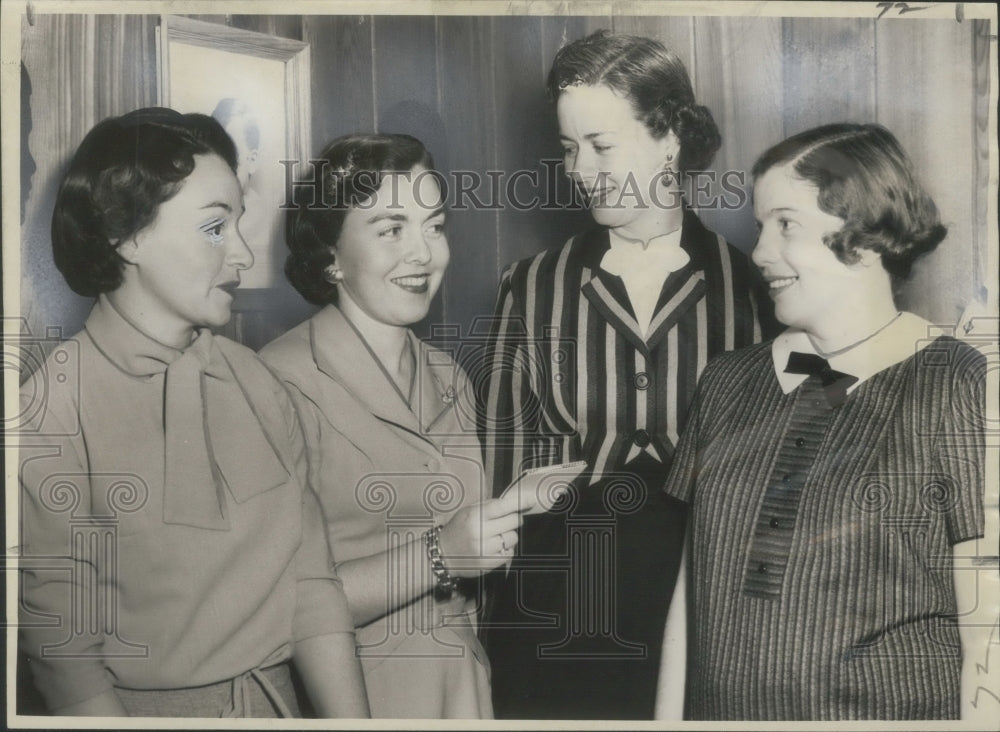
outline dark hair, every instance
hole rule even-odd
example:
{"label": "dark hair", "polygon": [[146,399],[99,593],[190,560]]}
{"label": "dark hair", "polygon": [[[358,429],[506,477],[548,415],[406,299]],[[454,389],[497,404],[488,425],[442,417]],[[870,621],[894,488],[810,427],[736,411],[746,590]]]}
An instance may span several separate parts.
{"label": "dark hair", "polygon": [[249,149],[256,150],[260,148],[260,131],[256,116],[246,103],[234,98],[223,98],[218,103],[212,115],[225,129],[234,118],[240,118],[246,121],[243,127],[244,141]]}
{"label": "dark hair", "polygon": [[680,143],[678,169],[682,172],[706,169],[720,146],[722,137],[708,108],[697,104],[689,77],[681,59],[659,42],[648,38],[625,35],[615,35],[606,30],[600,30],[586,37],[572,42],[560,49],[556,55],[546,83],[550,97],[554,102],[567,87],[578,85],[605,85],[629,101],[637,118],[647,127],[653,137],[659,139],[672,130]]}
{"label": "dark hair", "polygon": [[325,279],[324,271],[334,260],[334,253],[346,215],[353,205],[363,204],[372,198],[386,175],[409,171],[419,165],[434,173],[433,160],[421,141],[411,136],[402,134],[352,134],[335,139],[326,146],[314,162],[319,179],[319,200],[302,201],[303,188],[298,189],[299,196],[286,216],[286,243],[290,252],[285,261],[285,273],[289,281],[306,300],[315,304],[336,303],[337,287]]}
{"label": "dark hair", "polygon": [[70,287],[80,295],[93,296],[118,289],[122,282],[124,261],[117,252],[117,246],[153,222],[160,205],[177,193],[182,182],[195,168],[195,155],[217,154],[236,172],[237,158],[234,144],[217,121],[203,114],[182,114],[167,108],[146,108],[99,122],[84,138],[73,157],[59,189],[52,220],[52,242],[55,263]]}
{"label": "dark hair", "polygon": [[844,264],[858,262],[860,248],[880,253],[883,266],[895,280],[906,280],[916,259],[934,249],[946,236],[946,227],[941,224],[935,204],[918,181],[911,162],[896,138],[882,125],[839,123],[814,128],[792,136],[763,153],[751,169],[754,181],[774,166],[789,164],[797,176],[818,189],[818,206],[822,211],[845,220],[842,228],[825,236],[824,242]]}

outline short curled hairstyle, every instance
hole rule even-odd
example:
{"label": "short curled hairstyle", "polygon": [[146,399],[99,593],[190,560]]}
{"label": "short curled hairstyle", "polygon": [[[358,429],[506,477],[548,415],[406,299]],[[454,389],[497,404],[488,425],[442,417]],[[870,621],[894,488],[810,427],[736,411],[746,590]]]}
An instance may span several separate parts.
{"label": "short curled hairstyle", "polygon": [[568,44],[558,51],[548,76],[547,87],[550,99],[556,101],[561,93],[570,86],[607,86],[630,102],[637,119],[643,123],[654,138],[660,139],[672,130],[680,144],[680,153],[677,166],[681,173],[707,169],[721,145],[721,136],[709,109],[696,103],[694,92],[686,69],[680,58],[658,41],[649,38],[613,34],[606,30],[601,30]]}
{"label": "short curled hairstyle", "polygon": [[[285,274],[290,283],[310,303],[324,305],[337,302],[337,287],[326,280],[325,271],[334,261],[334,253],[345,218],[352,207],[370,201],[387,175],[410,171],[419,166],[434,174],[433,159],[420,140],[406,134],[353,134],[340,137],[330,142],[313,162],[316,186],[296,183],[296,197],[287,213],[286,224],[286,242],[289,252],[285,264]],[[308,201],[304,196],[308,190],[312,195]]]}
{"label": "short curled hairstyle", "polygon": [[901,281],[909,277],[914,261],[932,250],[946,237],[947,229],[940,221],[935,203],[919,183],[910,160],[893,134],[882,125],[839,123],[814,128],[792,136],[763,153],[751,169],[755,181],[775,166],[789,165],[797,177],[818,188],[818,206],[823,211],[844,220],[842,228],[825,236],[824,242],[844,264],[853,264],[860,260],[859,250],[868,249],[881,255],[882,265],[894,280]]}
{"label": "short curled hairstyle", "polygon": [[99,122],[84,138],[70,162],[57,194],[51,228],[54,261],[68,284],[79,295],[94,296],[115,290],[122,284],[124,263],[116,248],[154,221],[160,205],[177,193],[183,181],[195,169],[195,155],[219,155],[235,173],[238,155],[233,142],[216,120],[204,114],[181,114],[168,108],[145,108]]}

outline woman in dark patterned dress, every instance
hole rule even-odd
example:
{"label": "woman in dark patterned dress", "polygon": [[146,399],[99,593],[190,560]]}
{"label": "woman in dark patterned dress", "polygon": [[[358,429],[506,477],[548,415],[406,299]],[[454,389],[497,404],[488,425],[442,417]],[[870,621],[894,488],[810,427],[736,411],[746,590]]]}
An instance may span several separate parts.
{"label": "woman in dark patterned dress", "polygon": [[[768,284],[776,315],[788,328],[773,341],[721,356],[705,369],[668,481],[668,493],[689,503],[691,616],[689,622],[687,716],[694,719],[943,719],[960,717],[960,690],[970,666],[967,617],[960,626],[957,613],[971,610],[977,572],[962,570],[983,534],[985,358],[969,345],[936,333],[928,321],[896,308],[893,285],[907,276],[916,258],[936,247],[946,235],[933,202],[918,183],[909,160],[892,134],[878,125],[836,124],[803,132],[766,151],[754,166],[754,209],[760,232],[753,258]],[[975,695],[962,691],[963,704]]]}

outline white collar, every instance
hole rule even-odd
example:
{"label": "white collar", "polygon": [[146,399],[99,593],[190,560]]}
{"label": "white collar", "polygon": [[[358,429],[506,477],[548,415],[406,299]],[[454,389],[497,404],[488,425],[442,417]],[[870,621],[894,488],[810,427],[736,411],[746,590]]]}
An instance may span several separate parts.
{"label": "white collar", "polygon": [[[912,313],[904,312],[888,325],[869,339],[846,351],[829,357],[828,361],[832,369],[854,376],[859,380],[847,389],[848,394],[874,375],[912,356],[928,345],[933,339],[930,322]],[[775,374],[783,393],[788,394],[808,378],[805,374],[785,373],[789,355],[793,351],[819,355],[805,331],[789,327],[772,342],[772,357]]]}
{"label": "white collar", "polygon": [[[650,287],[650,283],[661,284],[670,273],[680,270],[689,260],[688,254],[681,246],[681,229],[654,237],[646,242],[627,238],[611,229],[609,233],[610,247],[605,253],[599,266],[605,271],[623,277],[628,287],[630,279],[644,287]],[[656,286],[654,296],[658,296],[660,287]]]}
{"label": "white collar", "polygon": [[641,249],[648,251],[654,248],[667,248],[680,247],[683,227],[680,227],[670,232],[653,237],[647,241],[626,237],[613,228],[609,229],[610,243],[611,247],[622,246],[628,246],[633,247],[637,244],[641,244]]}

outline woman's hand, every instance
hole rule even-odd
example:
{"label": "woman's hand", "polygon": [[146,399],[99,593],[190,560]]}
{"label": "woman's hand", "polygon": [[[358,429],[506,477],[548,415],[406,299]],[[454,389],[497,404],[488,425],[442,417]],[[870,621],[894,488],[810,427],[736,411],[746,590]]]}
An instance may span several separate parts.
{"label": "woman's hand", "polygon": [[491,570],[508,561],[512,555],[518,539],[517,531],[522,521],[521,506],[516,492],[510,492],[502,497],[467,506],[455,513],[441,529],[439,543],[444,563],[450,574],[461,577],[474,577]]}
{"label": "woman's hand", "polygon": [[444,563],[451,574],[462,577],[473,577],[496,568],[510,559],[518,540],[518,531],[524,515],[547,511],[569,488],[569,483],[585,468],[585,462],[572,463],[525,473],[512,483],[500,497],[466,507],[459,511],[442,527],[439,543]]}

